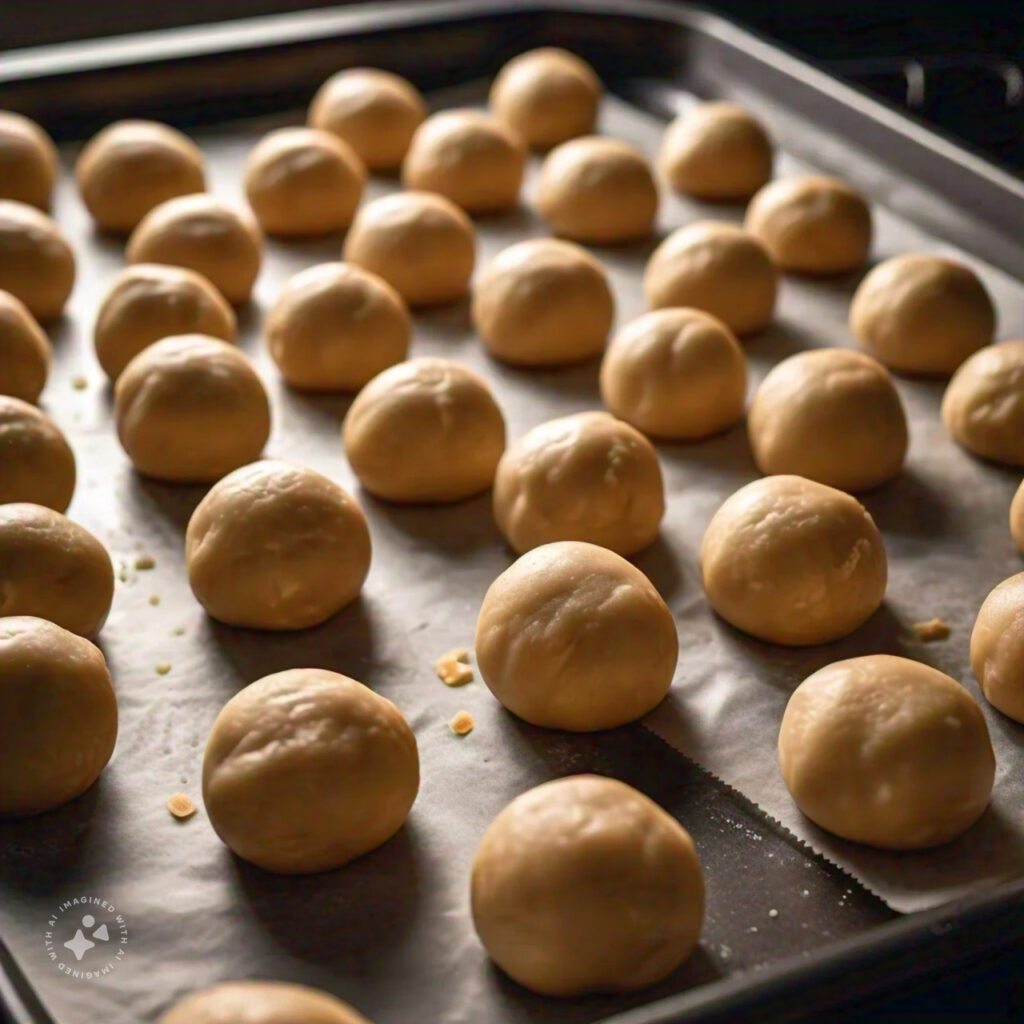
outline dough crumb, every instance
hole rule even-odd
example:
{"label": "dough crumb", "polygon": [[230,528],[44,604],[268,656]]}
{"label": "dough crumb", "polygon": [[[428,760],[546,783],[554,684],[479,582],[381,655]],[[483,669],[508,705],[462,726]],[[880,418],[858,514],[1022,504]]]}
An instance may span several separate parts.
{"label": "dough crumb", "polygon": [[177,793],[168,799],[166,806],[171,815],[177,819],[184,820],[189,818],[196,813],[197,808],[191,799],[186,795],[182,793]]}
{"label": "dough crumb", "polygon": [[457,735],[462,736],[466,735],[473,730],[475,726],[475,722],[472,716],[466,711],[459,711],[454,717],[449,724],[449,728]]}
{"label": "dough crumb", "polygon": [[155,594],[150,596],[149,601],[149,605],[156,606],[160,604],[160,596]]}
{"label": "dough crumb", "polygon": [[779,911],[775,908],[771,908],[768,912],[768,916],[771,918],[777,918],[779,915]]}
{"label": "dough crumb", "polygon": [[185,633],[185,629],[183,626],[179,626],[172,629],[171,634],[173,636],[183,636]]}
{"label": "dough crumb", "polygon": [[923,643],[927,643],[946,639],[951,635],[951,627],[941,618],[936,617],[930,620],[913,624],[913,629],[917,640]]}
{"label": "dough crumb", "polygon": [[169,673],[171,669],[171,664],[167,663],[160,663],[155,666],[155,670],[158,675],[165,675]]}
{"label": "dough crumb", "polygon": [[154,558],[148,555],[144,555],[136,558],[134,564],[134,568],[139,571],[146,571],[155,568],[156,563]]}
{"label": "dough crumb", "polygon": [[128,578],[128,572],[125,566],[121,565],[118,570],[118,578],[122,583],[127,582]]}
{"label": "dough crumb", "polygon": [[86,389],[88,382],[86,376],[78,375],[72,379],[72,387],[76,390],[82,390]]}
{"label": "dough crumb", "polygon": [[469,653],[467,648],[457,648],[443,655],[435,664],[435,671],[439,679],[448,686],[453,687],[465,685],[473,680],[473,671],[469,663]]}

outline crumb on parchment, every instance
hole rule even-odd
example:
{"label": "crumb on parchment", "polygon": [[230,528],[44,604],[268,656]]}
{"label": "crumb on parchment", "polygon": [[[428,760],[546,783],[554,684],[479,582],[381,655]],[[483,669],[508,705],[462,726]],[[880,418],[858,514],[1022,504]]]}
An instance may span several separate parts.
{"label": "crumb on parchment", "polygon": [[464,648],[457,648],[444,654],[435,664],[435,671],[439,679],[448,686],[452,687],[465,685],[473,680],[473,671],[469,663],[469,650]]}
{"label": "crumb on parchment", "polygon": [[86,377],[82,375],[76,375],[71,382],[73,389],[78,390],[84,390],[88,385],[88,381]]}
{"label": "crumb on parchment", "polygon": [[158,675],[164,675],[168,674],[171,670],[172,666],[168,663],[160,663],[155,666],[155,670]]}
{"label": "crumb on parchment", "polygon": [[458,712],[454,717],[449,724],[449,728],[458,736],[465,736],[475,728],[475,722],[472,716],[467,712],[463,710]]}
{"label": "crumb on parchment", "polygon": [[136,558],[134,562],[134,568],[138,571],[146,571],[155,568],[156,564],[155,559],[148,555],[143,555]]}
{"label": "crumb on parchment", "polygon": [[150,596],[149,601],[149,605],[155,606],[159,605],[161,600],[159,595],[155,594]]}
{"label": "crumb on parchment", "polygon": [[924,643],[943,640],[949,637],[951,633],[951,627],[941,618],[937,617],[927,621],[914,623],[912,627],[917,640]]}
{"label": "crumb on parchment", "polygon": [[184,820],[189,818],[196,813],[197,809],[192,800],[186,795],[182,793],[177,793],[169,798],[166,805],[168,810],[173,817],[180,820]]}

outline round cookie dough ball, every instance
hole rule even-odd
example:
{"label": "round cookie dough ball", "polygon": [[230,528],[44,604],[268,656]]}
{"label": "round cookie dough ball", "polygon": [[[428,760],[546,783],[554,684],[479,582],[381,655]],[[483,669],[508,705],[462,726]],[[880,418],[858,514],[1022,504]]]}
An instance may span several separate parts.
{"label": "round cookie dough ball", "polygon": [[520,555],[542,544],[563,540],[588,541],[629,557],[654,541],[665,510],[663,481],[658,457],[651,443],[633,427],[604,412],[585,412],[548,421],[530,430],[506,451],[497,468],[493,498],[495,520],[511,547]]}
{"label": "round cookie dough ball", "polygon": [[817,825],[845,839],[887,849],[918,849],[942,844],[962,834],[986,809],[993,784],[995,763],[985,719],[978,705],[958,682],[928,665],[891,655],[872,655],[831,663],[803,681],[792,694],[783,717],[778,745],[783,778],[799,809]]}
{"label": "round cookie dough ball", "polygon": [[231,305],[240,306],[248,301],[262,262],[263,238],[257,225],[248,213],[240,213],[207,194],[195,194],[172,199],[156,207],[141,220],[129,239],[126,252],[129,263],[160,263],[185,267],[205,276]]}
{"label": "round cookie dough ball", "polygon": [[362,197],[366,178],[366,169],[350,146],[332,133],[317,129],[291,127],[269,132],[250,152],[245,169],[244,186],[248,201],[264,232],[279,236],[312,236],[341,231],[348,227]]}
{"label": "round cookie dough ball", "polygon": [[1010,515],[1010,524],[1011,534],[1016,545],[1021,554],[1024,554],[1024,480],[1021,484],[1011,504]]}
{"label": "round cookie dough ball", "polygon": [[349,144],[368,168],[380,171],[394,170],[402,163],[414,132],[426,117],[426,104],[418,90],[404,78],[384,70],[369,68],[351,68],[334,75],[321,86],[310,107],[308,121],[311,126],[331,132]]}
{"label": "round cookie dough ball", "polygon": [[712,314],[738,334],[752,333],[772,323],[779,275],[766,248],[750,233],[732,224],[703,220],[675,230],[655,249],[646,266],[643,282],[648,304],[654,309],[669,307],[694,307]]}
{"label": "round cookie dough ball", "polygon": [[863,196],[847,184],[837,179],[823,176],[803,176],[774,180],[758,191],[747,208],[744,226],[763,243],[777,265],[787,271],[813,275],[830,275],[852,271],[864,266],[871,245],[872,225],[870,210]]}
{"label": "round cookie dough ball", "polygon": [[408,189],[438,193],[468,212],[481,213],[507,209],[517,205],[526,161],[526,150],[519,138],[508,129],[503,122],[483,112],[468,109],[445,111],[432,115],[416,130],[402,166],[402,184]]}
{"label": "round cookie dough ball", "polygon": [[946,389],[942,404],[942,417],[947,429],[958,444],[979,457],[1012,466],[1024,466],[1024,340],[1004,342],[983,348],[967,359],[956,371]]}
{"label": "round cookie dough ball", "polygon": [[650,166],[645,156],[633,146],[618,140],[594,136],[586,136],[558,145],[546,158],[540,170],[535,192],[535,206],[555,234],[581,242],[609,245],[628,242],[648,236],[652,231],[658,208],[658,192]]}
{"label": "round cookie dough ball", "polygon": [[703,199],[731,201],[748,199],[771,178],[773,162],[772,143],[763,125],[743,107],[729,102],[705,102],[696,104],[672,122],[664,134],[658,161],[660,171],[674,190]]}
{"label": "round cookie dough ball", "polygon": [[0,110],[0,199],[14,200],[44,210],[49,208],[58,170],[57,151],[50,137],[35,121],[14,112]]}
{"label": "round cookie dough ball", "polygon": [[499,72],[490,88],[489,103],[496,116],[510,126],[533,150],[547,150],[570,139],[593,133],[602,92],[600,79],[588,63],[569,51],[553,47],[544,47],[525,52],[508,61]]}
{"label": "round cookie dough ball", "polygon": [[90,788],[108,762],[114,748],[118,724],[117,705],[107,665],[100,650],[89,641],[46,620],[28,615],[9,614],[0,619],[0,817],[40,814],[65,804]]}
{"label": "round cookie dough ball", "polygon": [[524,366],[563,365],[588,359],[601,353],[614,320],[615,303],[605,269],[592,255],[573,243],[546,238],[523,241],[501,251],[480,273],[473,289],[472,316],[475,329],[492,355],[510,364]]}
{"label": "round cookie dough ball", "polygon": [[255,980],[222,983],[199,991],[179,1001],[159,1018],[158,1024],[371,1024],[366,1019],[347,1004],[320,990],[291,983]]}
{"label": "round cookie dough ball", "polygon": [[29,503],[0,504],[0,591],[4,596],[3,615],[38,616],[82,637],[91,637],[100,630],[110,610],[114,589],[114,573],[110,558],[105,548],[93,534],[52,509]]}
{"label": "round cookie dough ball", "polygon": [[600,992],[627,992],[655,983],[678,967],[696,948],[703,920],[704,888],[701,867],[690,833],[651,800],[623,782],[594,775],[576,775],[542,784],[517,797],[499,814],[486,831],[474,857],[471,876],[471,906],[475,928],[490,957],[515,981],[543,995],[568,997]]}
{"label": "round cookie dough ball", "polygon": [[94,136],[83,148],[76,165],[76,179],[84,203],[99,229],[117,233],[128,233],[155,207],[172,198],[203,192],[206,188],[202,152],[184,133],[160,122],[141,120],[122,120],[109,125]]}
{"label": "round cookie dough ball", "polygon": [[821,644],[844,637],[865,622],[881,605],[887,581],[887,563],[881,535],[867,510],[849,494],[798,476],[784,475],[757,480],[736,491],[716,512],[704,536],[700,556],[703,586],[711,607],[731,625],[765,641],[793,646]]}
{"label": "round cookie dough ball", "polygon": [[44,322],[55,320],[61,316],[75,281],[75,259],[70,246],[52,219],[32,206],[14,201],[0,200],[0,286],[23,303],[37,320]]}
{"label": "round cookie dough ball", "polygon": [[0,365],[4,366],[0,380],[0,393],[31,403],[36,402],[48,377],[51,360],[50,342],[38,323],[21,300],[6,291],[0,290]]}
{"label": "round cookie dough ball", "polygon": [[362,387],[378,373],[406,358],[412,330],[408,311],[400,295],[381,277],[352,265],[335,262],[310,267],[289,278],[267,318],[266,331],[270,353],[289,386],[306,391],[353,391]]}
{"label": "round cookie dough ball", "polygon": [[828,348],[803,351],[780,362],[768,373],[754,395],[746,422],[755,463],[763,474],[794,474],[846,491],[861,491],[875,487],[894,477],[902,467],[908,445],[908,428],[902,403],[891,377],[882,365],[870,357],[848,349]]}
{"label": "round cookie dough ball", "polygon": [[62,513],[72,501],[76,481],[76,464],[74,454],[64,434],[51,419],[33,405],[12,397],[0,395],[0,505],[13,502],[26,502],[45,506]]}
{"label": "round cookie dough ball", "polygon": [[1016,721],[1024,723],[1024,571],[1007,579],[993,589],[983,603],[977,617],[971,638],[970,653],[971,665],[986,698],[1000,711]]}
{"label": "round cookie dough ball", "polygon": [[743,418],[747,381],[747,360],[734,334],[718,319],[697,309],[673,308],[650,312],[625,325],[611,341],[600,368],[601,397],[612,413],[648,435],[676,440],[698,440],[732,427]]}
{"label": "round cookie dough ball", "polygon": [[350,465],[364,487],[378,498],[402,503],[443,503],[459,501],[490,488],[505,445],[505,428],[503,416],[485,380],[458,363],[438,358],[419,358],[395,365],[373,378],[357,396],[344,421],[343,442]]}
{"label": "round cookie dough ball", "polygon": [[263,460],[238,469],[215,484],[193,512],[186,533],[186,559],[190,588],[210,616],[230,625],[267,630],[299,630],[324,622],[357,597],[369,569],[371,553],[370,535],[363,511],[341,487],[316,471],[274,460]]}
{"label": "round cookie dough ball", "polygon": [[295,669],[269,675],[242,689],[219,713],[208,740],[203,765],[203,799],[214,831],[236,855],[269,871],[287,874],[313,873],[339,867],[385,843],[403,826],[420,786],[417,742],[405,718],[394,704],[353,679],[325,669]]}
{"label": "round cookie dough ball", "polygon": [[231,344],[198,334],[165,338],[146,348],[128,364],[115,386],[115,419],[119,440],[138,472],[161,480],[179,483],[211,482],[258,458],[270,434],[270,406],[264,386],[249,360]]}
{"label": "round cookie dough ball", "polygon": [[478,667],[487,686],[504,707],[533,725],[576,731],[612,729],[638,719],[659,704],[670,688],[678,657],[678,640],[673,616],[653,585],[639,569],[608,549],[574,540],[542,545],[525,554],[497,578],[487,591],[477,622],[475,644]]}
{"label": "round cookie dough ball", "polygon": [[377,274],[392,286],[412,306],[440,304],[457,301],[467,294],[475,260],[475,234],[472,223],[464,212],[443,196],[421,192],[404,192],[385,196],[366,205],[357,214],[346,236],[343,253],[344,260]]}

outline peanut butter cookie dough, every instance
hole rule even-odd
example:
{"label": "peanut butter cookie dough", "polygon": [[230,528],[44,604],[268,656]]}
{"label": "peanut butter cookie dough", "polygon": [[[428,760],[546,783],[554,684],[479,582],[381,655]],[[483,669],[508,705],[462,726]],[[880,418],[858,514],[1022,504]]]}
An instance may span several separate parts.
{"label": "peanut butter cookie dough", "polygon": [[61,512],[66,510],[72,499],[76,482],[76,464],[74,454],[64,434],[52,420],[36,407],[15,397],[0,396],[0,464],[3,468],[0,474],[0,505],[12,502],[26,502],[45,506]]}
{"label": "peanut butter cookie dough", "polygon": [[75,282],[75,259],[71,248],[55,222],[33,206],[10,200],[0,200],[0,286],[21,301],[36,319],[44,323],[59,319]]}
{"label": "peanut butter cookie dough", "polygon": [[1011,503],[1010,516],[1010,526],[1011,534],[1020,553],[1024,555],[1024,482],[1023,480]]}
{"label": "peanut butter cookie dough", "polygon": [[0,110],[0,199],[13,200],[33,206],[41,210],[48,210],[58,171],[57,151],[50,137],[35,121],[14,112]]}
{"label": "peanut butter cookie dough", "polygon": [[51,361],[51,346],[48,338],[23,302],[8,292],[0,290],[0,365],[4,366],[0,380],[0,393],[30,403],[37,401],[48,377]]}
{"label": "peanut butter cookie dough", "polygon": [[994,588],[986,598],[978,614],[971,638],[970,653],[971,665],[985,696],[993,706],[1012,719],[1024,724],[1024,572],[1009,578]]}
{"label": "peanut butter cookie dough", "polygon": [[291,983],[257,980],[224,982],[192,994],[179,1001],[159,1018],[159,1024],[371,1024],[347,1004],[320,990]]}

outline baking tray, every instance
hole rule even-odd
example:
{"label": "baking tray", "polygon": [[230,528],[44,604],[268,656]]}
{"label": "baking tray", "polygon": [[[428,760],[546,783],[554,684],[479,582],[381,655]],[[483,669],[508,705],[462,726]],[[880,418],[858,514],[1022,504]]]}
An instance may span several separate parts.
{"label": "baking tray", "polygon": [[[585,737],[554,734],[522,725],[496,707],[480,683],[450,692],[432,678],[430,663],[442,651],[468,641],[483,588],[510,560],[494,529],[486,497],[446,509],[400,509],[360,496],[374,530],[375,560],[365,598],[323,627],[297,636],[264,636],[218,626],[202,617],[182,578],[181,531],[202,490],[166,487],[134,477],[111,434],[109,393],[91,357],[89,337],[96,300],[121,263],[121,245],[92,233],[65,173],[55,212],[79,253],[80,278],[68,317],[53,330],[57,364],[43,404],[72,436],[83,472],[70,514],[102,536],[123,568],[111,620],[102,635],[123,712],[119,748],[101,783],[79,801],[48,816],[0,825],[0,915],[5,1011],[20,1021],[149,1020],[183,991],[226,977],[258,976],[297,979],[338,992],[381,1024],[615,1021],[642,1024],[812,1018],[927,973],[981,957],[1024,937],[1024,884],[1013,883],[904,918],[751,804],[640,726]],[[683,93],[737,98],[766,117],[787,157],[842,174],[916,228],[1019,278],[1024,262],[1024,184],[722,19],[686,7],[639,3],[396,4],[296,15],[12,53],[0,58],[2,105],[35,116],[61,139],[78,140],[119,115],[155,116],[190,129],[206,151],[214,191],[238,201],[239,162],[268,127],[297,121],[314,88],[336,68],[357,63],[387,66],[415,80],[438,106],[482,101],[487,79],[514,53],[540,44],[563,44],[591,59],[611,89],[603,128],[651,147],[662,122]],[[590,770],[615,775],[643,789],[687,825],[701,852],[708,884],[708,913],[700,951],[665,983],[631,996],[562,1002],[533,997],[489,967],[471,933],[463,899],[449,898],[485,825],[514,793],[553,776]],[[426,777],[410,826],[392,843],[341,871],[306,879],[274,879],[229,858],[202,819],[175,826],[161,805],[178,788],[197,795],[201,748],[215,711],[234,690],[268,671],[316,663],[348,672],[396,700],[417,729]],[[271,243],[254,306],[241,312],[242,347],[256,359],[272,393],[276,422],[269,453],[309,463],[353,487],[335,432],[347,399],[297,397],[281,387],[262,347],[259,319],[290,271],[338,255],[339,239],[289,245]],[[454,354],[489,376],[505,406],[513,436],[550,415],[596,406],[595,367],[525,374],[489,363],[472,337],[464,305],[417,314],[413,354]],[[109,977],[92,984],[63,978],[44,957],[43,932],[57,902],[76,894],[101,896],[121,906],[131,922],[128,956]],[[637,560],[676,607],[693,599],[694,571],[661,541]],[[635,279],[649,248],[602,253],[614,276],[621,322],[642,311]],[[544,231],[526,210],[480,221],[481,262],[515,239]],[[749,348],[754,376],[792,349],[793,334],[774,333]],[[463,705],[478,719],[476,732],[456,742],[444,724]],[[735,433],[689,452],[700,463],[737,451]],[[807,344],[834,339],[848,281],[830,297],[835,314]],[[669,199],[665,227],[694,218],[694,207]],[[418,613],[392,606],[399,583]],[[133,568],[143,551],[158,561],[151,574]],[[68,168],[78,145],[70,140],[61,153]],[[737,214],[704,207],[704,216]]]}

